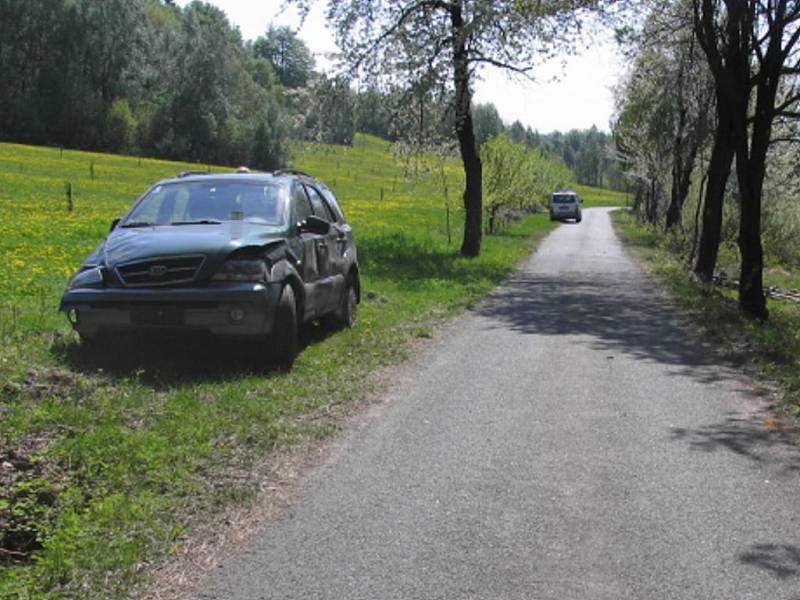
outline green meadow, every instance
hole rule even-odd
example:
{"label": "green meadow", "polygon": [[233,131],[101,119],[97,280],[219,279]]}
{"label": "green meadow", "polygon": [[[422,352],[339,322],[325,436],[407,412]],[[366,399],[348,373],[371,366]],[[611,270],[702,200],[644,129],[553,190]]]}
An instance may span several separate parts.
{"label": "green meadow", "polygon": [[578,184],[574,184],[573,188],[580,196],[582,203],[584,207],[621,206],[628,206],[630,201],[630,195],[626,193]]}
{"label": "green meadow", "polygon": [[[552,226],[545,213],[524,218],[500,234],[485,237],[480,259],[458,257],[463,217],[460,195],[463,177],[457,160],[439,164],[429,172],[396,161],[384,141],[360,135],[353,147],[297,145],[293,164],[331,184],[356,232],[363,277],[359,322],[352,331],[332,332],[313,325],[302,332],[302,351],[291,373],[264,370],[259,346],[233,347],[220,341],[169,340],[158,346],[130,343],[97,356],[84,352],[57,306],[68,277],[106,233],[110,224],[156,179],[207,166],[0,143],[0,327],[0,598],[125,597],[157,565],[180,552],[195,527],[231,505],[247,505],[263,482],[253,475],[270,452],[330,436],[341,424],[341,418],[376,390],[379,369],[406,359],[414,339],[430,337],[439,323],[472,304],[499,282]],[[592,192],[583,191],[589,205]]]}

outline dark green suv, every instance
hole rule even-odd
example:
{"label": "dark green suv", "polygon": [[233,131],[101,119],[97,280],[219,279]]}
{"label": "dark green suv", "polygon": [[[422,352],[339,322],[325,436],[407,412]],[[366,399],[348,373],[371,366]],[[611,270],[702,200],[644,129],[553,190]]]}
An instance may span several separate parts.
{"label": "dark green suv", "polygon": [[114,222],[108,235],[72,278],[59,306],[85,343],[124,330],[200,330],[223,336],[264,336],[279,363],[291,365],[297,352],[297,330],[301,322],[324,318],[344,327],[353,327],[360,298],[359,266],[353,233],[332,191],[321,182],[299,171],[283,170],[272,173],[186,174],[158,182],[140,197],[124,217]]}

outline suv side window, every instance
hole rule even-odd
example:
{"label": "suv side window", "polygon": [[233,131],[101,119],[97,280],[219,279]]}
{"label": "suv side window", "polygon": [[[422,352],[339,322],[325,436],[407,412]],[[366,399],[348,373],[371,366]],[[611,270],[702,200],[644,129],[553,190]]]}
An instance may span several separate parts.
{"label": "suv side window", "polygon": [[337,222],[344,224],[346,220],[340,205],[334,194],[330,189],[323,187],[321,193],[328,206],[332,211],[336,218]]}
{"label": "suv side window", "polygon": [[315,215],[329,222],[335,222],[336,220],[327,204],[316,189],[307,186],[306,190],[310,198],[313,209]]}
{"label": "suv side window", "polygon": [[299,223],[305,220],[307,217],[312,215],[312,208],[303,186],[297,184],[293,189],[292,196],[292,200],[294,207],[294,215],[295,223]]}

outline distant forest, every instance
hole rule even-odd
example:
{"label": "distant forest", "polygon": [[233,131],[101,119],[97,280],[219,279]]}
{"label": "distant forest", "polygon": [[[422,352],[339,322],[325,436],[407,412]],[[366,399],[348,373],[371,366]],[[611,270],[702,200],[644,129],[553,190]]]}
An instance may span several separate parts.
{"label": "distant forest", "polygon": [[[218,164],[244,164],[268,170],[284,165],[290,160],[290,139],[352,144],[356,130],[394,141],[448,144],[455,140],[452,112],[446,101],[410,90],[357,89],[350,80],[317,72],[311,52],[290,28],[265,25],[265,34],[254,41],[245,41],[219,8],[195,1],[184,8],[159,0],[0,0],[0,140],[134,154]],[[516,142],[543,149],[563,159],[581,183],[623,189],[625,184],[611,148],[611,136],[594,129],[542,135],[516,122],[508,126],[501,119],[494,104],[473,106],[478,145],[503,132]]]}

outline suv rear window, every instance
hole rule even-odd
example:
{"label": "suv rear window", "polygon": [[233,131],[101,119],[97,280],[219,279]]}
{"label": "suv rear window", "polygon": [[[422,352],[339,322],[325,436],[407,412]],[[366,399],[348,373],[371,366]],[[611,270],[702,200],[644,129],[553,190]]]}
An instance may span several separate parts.
{"label": "suv rear window", "polygon": [[573,194],[553,194],[552,199],[553,203],[573,203],[577,202],[577,197]]}

